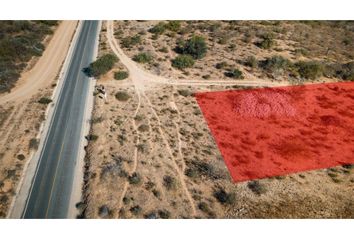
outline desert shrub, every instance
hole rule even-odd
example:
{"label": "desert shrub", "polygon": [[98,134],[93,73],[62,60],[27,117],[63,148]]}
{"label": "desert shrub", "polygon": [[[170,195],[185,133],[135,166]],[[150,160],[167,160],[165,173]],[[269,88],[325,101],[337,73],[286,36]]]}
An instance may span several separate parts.
{"label": "desert shrub", "polygon": [[25,159],[25,156],[23,154],[19,154],[18,156],[17,154],[17,159],[21,161]]}
{"label": "desert shrub", "polygon": [[208,204],[204,202],[200,202],[198,205],[198,208],[202,211],[208,213],[210,210]]}
{"label": "desert shrub", "polygon": [[139,215],[141,213],[142,209],[139,205],[135,205],[137,206],[134,206],[130,208],[130,212],[135,215]]}
{"label": "desert shrub", "polygon": [[158,210],[158,215],[159,213],[160,218],[165,219],[171,218],[170,217],[170,212],[167,210]]}
{"label": "desert shrub", "polygon": [[228,65],[225,61],[221,61],[223,62],[220,62],[215,65],[216,69],[225,69]]}
{"label": "desert shrub", "polygon": [[172,21],[167,21],[169,22],[165,25],[165,29],[166,28],[171,31],[173,32],[177,32],[179,31],[181,26],[180,21],[174,20],[170,20]]}
{"label": "desert shrub", "polygon": [[207,80],[210,79],[211,76],[208,74],[204,75],[203,74],[202,78]]}
{"label": "desert shrub", "polygon": [[275,42],[272,35],[270,34],[266,34],[262,36],[262,40],[256,43],[256,44],[259,48],[266,49],[271,49],[275,44]]}
{"label": "desert shrub", "polygon": [[142,115],[136,115],[134,118],[134,120],[138,121],[142,121],[144,118],[144,116]]}
{"label": "desert shrub", "polygon": [[90,141],[96,141],[98,138],[98,136],[94,134],[91,134],[87,136],[87,140]]}
{"label": "desert shrub", "polygon": [[288,69],[291,65],[292,63],[287,59],[281,56],[277,56],[272,56],[271,58],[267,58],[263,61],[261,63],[261,67],[266,70],[272,72],[278,71],[280,70],[284,70]]}
{"label": "desert shrub", "polygon": [[128,180],[130,184],[139,184],[141,182],[141,178],[139,174],[135,172],[130,176],[129,175]]}
{"label": "desert shrub", "polygon": [[98,213],[101,218],[105,218],[105,217],[109,216],[110,212],[110,210],[107,205],[103,205],[99,208]]}
{"label": "desert shrub", "polygon": [[309,53],[306,49],[302,48],[298,48],[294,50],[295,55],[297,55],[308,56],[309,54]]}
{"label": "desert shrub", "polygon": [[38,149],[39,143],[37,139],[33,138],[31,140],[30,138],[29,147],[31,149]]}
{"label": "desert shrub", "polygon": [[235,203],[236,198],[234,193],[227,193],[224,189],[220,188],[214,192],[214,196],[221,204],[226,205],[231,205]]}
{"label": "desert shrub", "polygon": [[121,45],[125,48],[131,48],[131,47],[141,43],[141,36],[138,34],[136,34],[136,35],[123,38],[121,41]]}
{"label": "desert shrub", "polygon": [[47,104],[51,103],[53,101],[51,99],[46,97],[43,97],[39,99],[38,102],[38,103],[46,105]]}
{"label": "desert shrub", "polygon": [[296,67],[300,76],[305,79],[315,79],[322,76],[323,74],[324,67],[321,63],[314,61],[307,62],[303,61],[300,61],[295,64]]}
{"label": "desert shrub", "polygon": [[194,64],[195,63],[193,58],[189,55],[180,55],[173,59],[172,62],[172,66],[178,69],[183,69],[188,68],[193,66]]}
{"label": "desert shrub", "polygon": [[177,181],[174,177],[167,175],[166,174],[163,178],[163,184],[166,188],[168,190],[175,190],[177,187]]}
{"label": "desert shrub", "polygon": [[117,80],[122,80],[128,78],[129,74],[127,71],[119,71],[114,73],[114,78]]}
{"label": "desert shrub", "polygon": [[207,51],[207,46],[204,37],[195,35],[186,41],[179,41],[177,45],[176,50],[178,53],[190,55],[195,59],[200,59],[204,57]]}
{"label": "desert shrub", "polygon": [[99,58],[94,62],[90,64],[88,68],[84,69],[84,70],[89,76],[98,77],[106,73],[113,68],[114,64],[118,61],[118,59],[115,55],[111,54],[105,54]]}
{"label": "desert shrub", "polygon": [[149,29],[149,32],[154,34],[159,35],[164,33],[166,29],[166,24],[164,22],[160,22],[154,26],[153,27]]}
{"label": "desert shrub", "polygon": [[133,58],[133,60],[139,63],[150,63],[153,59],[152,55],[148,53],[140,53],[136,55]]}
{"label": "desert shrub", "polygon": [[225,76],[235,79],[243,79],[244,77],[243,78],[243,74],[239,69],[235,68],[232,68],[234,69],[231,69],[227,71],[223,74],[225,74]]}
{"label": "desert shrub", "polygon": [[116,99],[118,99],[120,101],[126,101],[130,99],[130,95],[127,93],[123,91],[118,91],[115,95]]}
{"label": "desert shrub", "polygon": [[260,195],[266,192],[265,186],[260,183],[258,182],[260,181],[251,181],[250,183],[249,181],[247,185],[249,189],[253,192],[258,195]]}
{"label": "desert shrub", "polygon": [[143,124],[138,127],[138,131],[143,132],[145,132],[149,130],[149,126],[145,124]]}
{"label": "desert shrub", "polygon": [[192,94],[189,90],[185,89],[182,89],[178,90],[179,95],[184,96],[182,97],[187,97],[192,95]]}
{"label": "desert shrub", "polygon": [[185,175],[186,175],[191,178],[196,178],[202,176],[206,177],[210,179],[216,179],[220,178],[219,176],[212,165],[206,162],[198,160],[195,160],[188,164],[188,168],[186,170]]}
{"label": "desert shrub", "polygon": [[245,64],[245,65],[252,68],[256,68],[258,66],[258,62],[257,60],[254,56],[250,56],[246,59]]}
{"label": "desert shrub", "polygon": [[341,77],[345,80],[354,81],[354,61],[350,62],[349,62],[345,64],[343,64],[343,71],[341,73]]}
{"label": "desert shrub", "polygon": [[163,47],[159,49],[159,51],[164,53],[168,53],[168,48],[167,47]]}

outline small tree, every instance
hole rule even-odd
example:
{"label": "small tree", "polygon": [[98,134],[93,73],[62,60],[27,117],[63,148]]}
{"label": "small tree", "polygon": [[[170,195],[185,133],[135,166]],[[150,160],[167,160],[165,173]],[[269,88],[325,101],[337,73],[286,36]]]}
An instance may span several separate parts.
{"label": "small tree", "polygon": [[96,62],[91,63],[89,67],[85,69],[85,72],[90,76],[98,77],[101,75],[106,73],[113,68],[114,64],[118,61],[118,59],[115,55],[111,54],[105,54],[95,61]]}
{"label": "small tree", "polygon": [[179,53],[191,55],[194,59],[200,59],[204,57],[207,51],[207,46],[204,37],[195,35],[193,37],[186,41],[179,41],[179,42],[176,49]]}

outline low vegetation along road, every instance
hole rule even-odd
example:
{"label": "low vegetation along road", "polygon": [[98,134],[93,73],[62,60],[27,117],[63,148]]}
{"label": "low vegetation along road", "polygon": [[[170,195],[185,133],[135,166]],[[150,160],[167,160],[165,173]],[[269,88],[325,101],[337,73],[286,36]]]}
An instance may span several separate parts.
{"label": "low vegetation along road", "polygon": [[87,96],[89,92],[89,80],[82,70],[92,62],[94,55],[94,50],[98,35],[99,21],[84,21],[82,28],[72,55],[61,92],[56,107],[48,133],[46,137],[44,146],[41,150],[40,158],[38,164],[31,188],[22,217],[25,218],[65,218],[67,215],[72,189],[75,169],[79,148],[79,144],[83,137],[81,133]]}

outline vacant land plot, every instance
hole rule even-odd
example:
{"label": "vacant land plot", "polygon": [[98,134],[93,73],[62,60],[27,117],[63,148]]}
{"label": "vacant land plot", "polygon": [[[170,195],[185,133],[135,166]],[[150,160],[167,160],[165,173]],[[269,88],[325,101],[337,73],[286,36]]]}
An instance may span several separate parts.
{"label": "vacant land plot", "polygon": [[206,93],[198,93],[196,97],[226,163],[235,182],[276,176],[308,170],[325,168],[354,163],[354,83],[333,83],[331,84],[319,84],[290,87],[284,87],[237,91],[229,91]]}
{"label": "vacant land plot", "polygon": [[[98,93],[95,98],[95,108],[92,121],[91,136],[96,136],[88,144],[85,172],[84,199],[76,206],[82,210],[79,217],[94,218],[292,218],[354,217],[353,190],[354,178],[352,165],[348,165],[242,182],[234,183],[196,99],[193,94],[197,92],[208,92],[230,90],[240,90],[260,86],[273,86],[280,83],[272,82],[274,78],[265,76],[262,68],[253,69],[248,64],[246,68],[236,60],[247,56],[238,50],[233,52],[233,42],[242,41],[243,37],[231,38],[230,44],[223,45],[224,40],[211,42],[209,37],[205,37],[208,49],[205,56],[200,59],[204,51],[194,53],[197,59],[187,57],[174,51],[176,36],[181,36],[184,32],[172,34],[179,24],[175,22],[166,22],[168,30],[160,30],[164,27],[157,21],[111,21],[103,24],[101,35],[100,55],[115,53],[119,59],[112,70],[100,77],[98,83],[106,88],[107,98]],[[205,21],[184,21],[179,23],[182,28],[188,27],[220,25],[223,30],[227,25],[240,24],[255,31],[263,25],[272,28],[276,26],[267,23],[255,22],[234,23]],[[271,56],[275,50],[263,50],[256,45],[254,40],[239,45],[246,52],[256,54],[257,59]],[[275,57],[267,66],[287,66],[291,66]],[[117,80],[113,77],[117,71],[125,71],[129,73],[128,78]],[[179,67],[189,66],[194,61],[193,68],[178,69],[171,65],[177,54],[182,57],[174,64]],[[290,49],[292,42],[285,42],[281,49]],[[257,150],[253,149],[247,153],[251,158]],[[207,27],[203,29],[197,33],[208,34]],[[332,81],[337,79],[320,77],[321,80]],[[308,30],[307,24],[295,23]],[[186,50],[184,42],[182,53],[194,51]],[[185,40],[191,37],[193,29]],[[285,56],[290,51],[282,51]],[[270,45],[266,41],[262,46]],[[287,80],[283,84],[290,84]]]}

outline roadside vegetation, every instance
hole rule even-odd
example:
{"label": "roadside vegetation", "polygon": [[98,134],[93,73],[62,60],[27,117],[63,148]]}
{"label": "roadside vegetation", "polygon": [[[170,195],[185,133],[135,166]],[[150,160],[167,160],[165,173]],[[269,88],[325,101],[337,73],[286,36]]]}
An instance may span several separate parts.
{"label": "roadside vegetation", "polygon": [[92,62],[88,68],[84,69],[84,72],[90,76],[97,77],[101,76],[101,75],[105,74],[112,69],[115,63],[118,62],[118,58],[115,55],[111,54],[105,54],[99,58],[94,62]]}
{"label": "roadside vegetation", "polygon": [[0,92],[10,91],[14,86],[22,71],[25,69],[32,57],[37,57],[42,55],[45,47],[42,42],[46,36],[52,34],[55,26],[58,24],[58,21],[21,21],[18,20],[14,21],[0,21]]}

